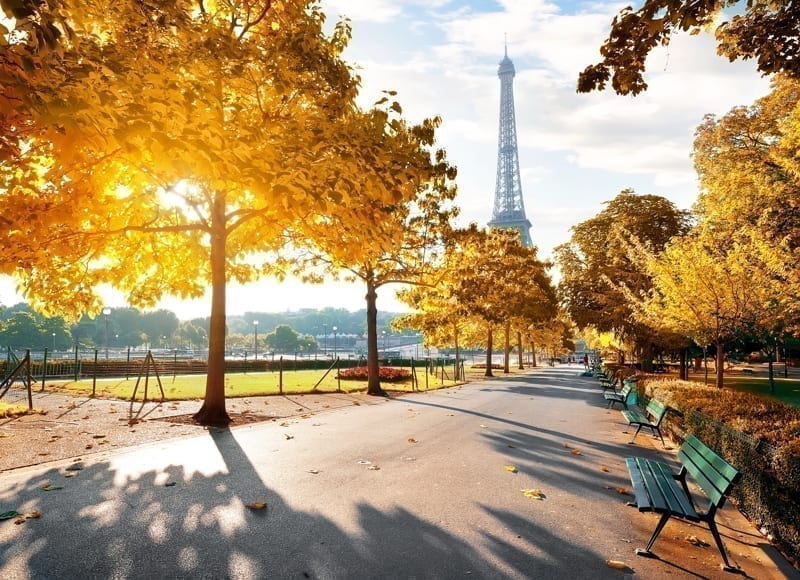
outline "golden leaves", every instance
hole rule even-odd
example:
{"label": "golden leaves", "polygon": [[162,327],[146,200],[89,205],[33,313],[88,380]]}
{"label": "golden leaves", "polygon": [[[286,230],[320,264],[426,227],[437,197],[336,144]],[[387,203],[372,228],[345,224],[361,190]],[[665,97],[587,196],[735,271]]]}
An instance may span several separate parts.
{"label": "golden leaves", "polygon": [[504,468],[508,472],[516,474],[518,471],[517,467],[513,465],[505,465]]}
{"label": "golden leaves", "polygon": [[262,510],[268,507],[268,502],[264,500],[265,501],[257,501],[246,504],[246,507],[250,509],[251,510]]}
{"label": "golden leaves", "polygon": [[522,489],[521,491],[526,498],[537,500],[544,500],[546,497],[542,491],[538,489]]}

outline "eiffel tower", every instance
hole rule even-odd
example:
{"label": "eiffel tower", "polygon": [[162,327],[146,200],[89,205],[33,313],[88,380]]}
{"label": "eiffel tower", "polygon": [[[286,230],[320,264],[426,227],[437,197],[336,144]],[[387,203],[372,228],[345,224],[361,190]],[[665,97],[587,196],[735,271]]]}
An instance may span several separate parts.
{"label": "eiffel tower", "polygon": [[498,74],[501,84],[497,172],[493,214],[488,224],[492,227],[515,229],[520,233],[520,242],[527,247],[533,246],[530,234],[531,223],[526,217],[523,203],[518,154],[513,94],[513,79],[515,75],[515,68],[508,56],[506,45],[503,60],[499,63]]}

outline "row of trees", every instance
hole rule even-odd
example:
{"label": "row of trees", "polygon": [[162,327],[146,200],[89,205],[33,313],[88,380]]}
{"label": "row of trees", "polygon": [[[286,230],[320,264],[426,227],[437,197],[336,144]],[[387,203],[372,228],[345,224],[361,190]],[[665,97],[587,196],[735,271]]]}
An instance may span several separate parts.
{"label": "row of trees", "polygon": [[623,192],[596,217],[575,227],[570,242],[558,249],[558,260],[564,274],[560,289],[566,307],[577,324],[611,332],[646,358],[654,348],[679,350],[691,342],[702,347],[713,345],[717,359],[717,386],[722,386],[725,350],[737,343],[763,349],[773,359],[777,348],[800,329],[798,252],[800,245],[800,167],[796,154],[800,144],[800,81],[778,75],[773,81],[771,93],[750,106],[736,107],[720,118],[709,115],[697,129],[693,155],[702,190],[691,215],[678,210],[663,198]]}
{"label": "row of trees", "polygon": [[[22,303],[9,307],[0,306],[0,347],[62,350],[76,346],[100,348],[107,346],[114,348],[207,348],[209,319],[203,317],[181,322],[172,311],[162,309],[146,313],[134,308],[111,308],[93,318],[85,315],[70,324],[62,316],[48,316],[35,312],[27,304]],[[260,351],[297,352],[313,352],[330,344],[335,331],[339,333],[341,345],[344,335],[365,335],[365,311],[351,312],[344,309],[327,308],[320,310],[308,309],[301,312],[274,313],[252,312],[227,318],[226,341],[228,349],[253,349],[257,337]],[[391,324],[397,313],[381,313],[378,320],[383,333],[392,332]]]}
{"label": "row of trees", "polygon": [[[153,307],[162,296],[195,297],[211,289],[211,309],[208,327],[208,375],[204,402],[194,419],[205,424],[227,424],[224,381],[227,281],[249,282],[265,275],[298,274],[312,283],[339,276],[364,283],[370,394],[382,394],[378,374],[377,291],[398,282],[438,289],[453,300],[451,316],[522,329],[511,317],[511,284],[549,287],[543,265],[530,256],[504,266],[511,244],[482,233],[456,234],[452,228],[455,169],[435,144],[437,117],[409,124],[392,91],[367,111],[355,104],[360,80],[341,56],[351,34],[347,21],[329,28],[316,0],[209,2],[193,0],[159,3],[56,0],[0,1],[13,20],[12,28],[0,31],[0,137],[4,145],[0,159],[0,272],[16,276],[30,304],[39,312],[77,320],[85,311],[96,317],[103,307],[98,289],[105,284],[123,291],[132,307]],[[472,282],[443,275],[480,273]]]}

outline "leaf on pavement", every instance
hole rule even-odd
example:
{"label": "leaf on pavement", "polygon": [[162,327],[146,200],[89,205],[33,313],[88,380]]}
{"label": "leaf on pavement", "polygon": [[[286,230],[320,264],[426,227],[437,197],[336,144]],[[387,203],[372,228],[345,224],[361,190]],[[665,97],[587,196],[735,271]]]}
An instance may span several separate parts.
{"label": "leaf on pavement", "polygon": [[288,440],[294,439],[294,436],[288,434],[284,434],[285,439]]}
{"label": "leaf on pavement", "polygon": [[0,438],[7,438],[12,436],[11,434],[7,433],[0,433]]}
{"label": "leaf on pavement", "polygon": [[690,535],[686,537],[686,541],[696,546],[701,547],[708,547],[709,545],[708,543],[701,539],[693,535]]}
{"label": "leaf on pavement", "polygon": [[415,438],[411,437],[407,439],[408,443],[413,444],[417,443],[418,442]]}
{"label": "leaf on pavement", "polygon": [[616,560],[607,560],[606,563],[610,568],[612,568],[620,570],[626,570],[630,568],[624,562]]}
{"label": "leaf on pavement", "polygon": [[380,470],[380,467],[376,465],[372,465],[367,468],[369,470],[376,470],[374,471]]}
{"label": "leaf on pavement", "polygon": [[60,490],[64,488],[62,487],[48,483],[43,485],[42,484],[41,489],[44,491],[49,491]]}
{"label": "leaf on pavement", "polygon": [[518,471],[518,469],[513,465],[505,465],[504,467],[506,471],[510,472],[511,473],[517,473]]}
{"label": "leaf on pavement", "polygon": [[320,470],[316,469],[311,469],[307,471],[312,474],[319,474],[320,472]]}
{"label": "leaf on pavement", "polygon": [[484,424],[480,424],[480,428],[486,428],[488,427]]}
{"label": "leaf on pavement", "polygon": [[525,496],[531,499],[539,500],[543,500],[546,496],[541,490],[537,489],[523,489],[522,492]]}
{"label": "leaf on pavement", "polygon": [[576,449],[572,449],[571,452],[572,455],[582,455],[582,453],[580,450]]}
{"label": "leaf on pavement", "polygon": [[630,495],[630,493],[628,489],[622,486],[617,486],[616,485],[615,490],[618,494],[625,495]]}
{"label": "leaf on pavement", "polygon": [[0,521],[9,519],[14,518],[20,515],[17,511],[11,510],[12,511],[8,511],[1,513],[0,514]]}
{"label": "leaf on pavement", "polygon": [[601,469],[599,470],[606,473],[610,472],[610,470],[607,466],[601,465],[599,469]]}
{"label": "leaf on pavement", "polygon": [[267,501],[257,501],[247,504],[246,503],[246,507],[252,510],[259,510],[264,509],[267,507],[268,503]]}

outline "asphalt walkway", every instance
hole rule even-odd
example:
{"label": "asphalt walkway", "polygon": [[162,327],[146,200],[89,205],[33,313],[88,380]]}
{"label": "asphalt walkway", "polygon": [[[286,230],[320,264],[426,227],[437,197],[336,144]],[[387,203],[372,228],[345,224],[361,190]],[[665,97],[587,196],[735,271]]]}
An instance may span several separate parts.
{"label": "asphalt walkway", "polygon": [[[606,410],[598,383],[575,366],[540,369],[439,391],[409,395],[372,404],[323,408],[288,419],[222,430],[42,465],[0,473],[0,512],[17,511],[21,517],[0,521],[0,579],[80,578],[727,578],[709,533],[701,526],[670,521],[654,549],[661,559],[642,559],[633,550],[645,544],[658,518],[624,505],[631,497],[623,458],[634,453],[673,461],[674,452],[643,433],[632,446],[619,412]],[[717,517],[730,558],[743,576],[761,579],[799,577],[729,503]]]}

